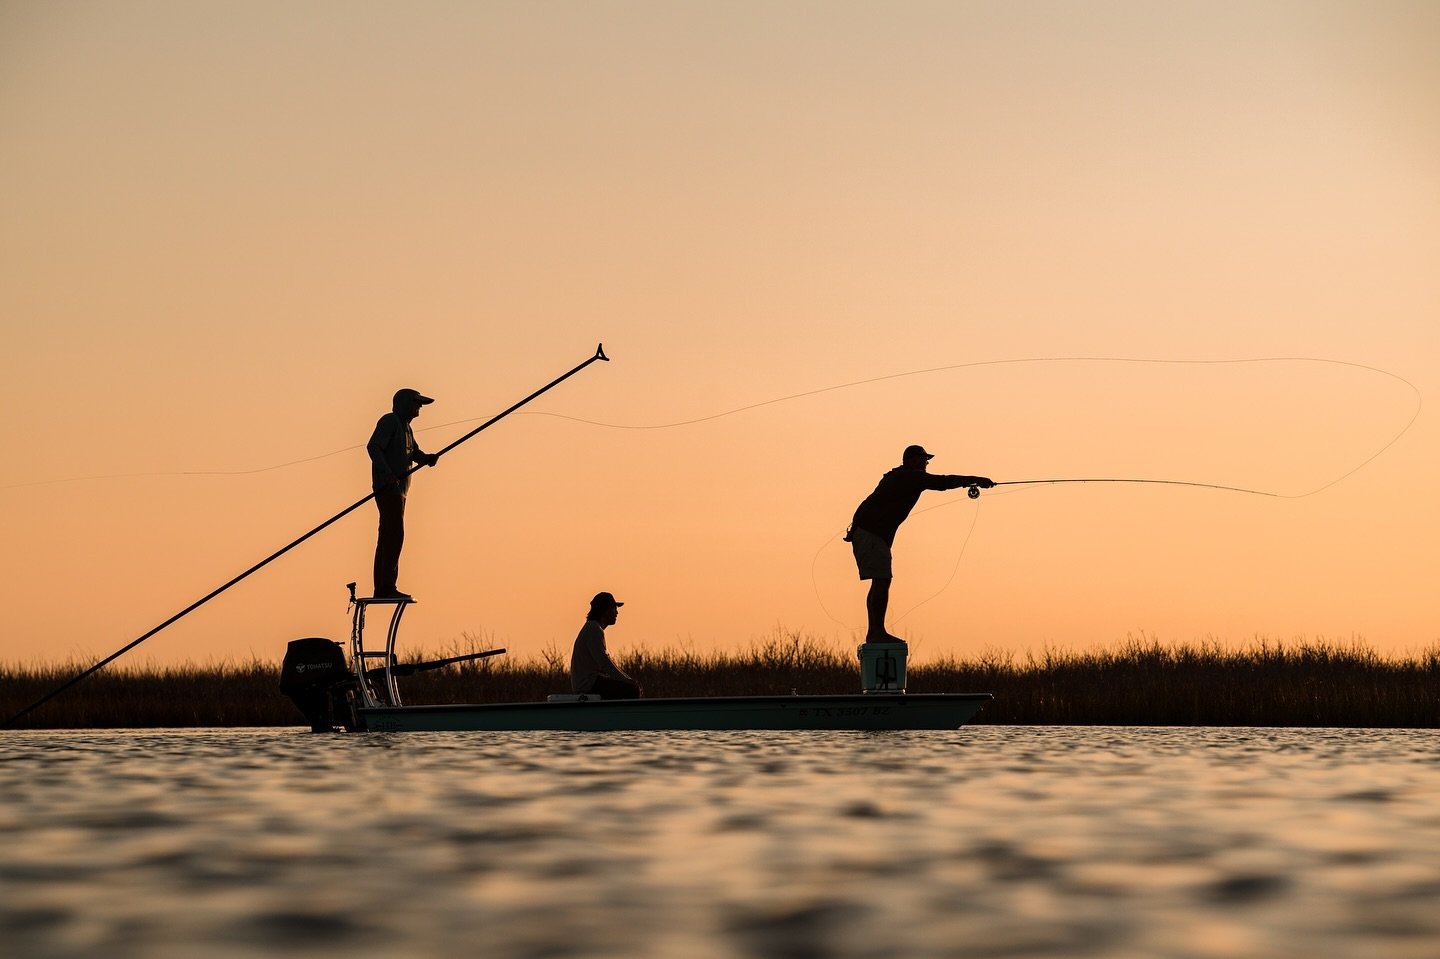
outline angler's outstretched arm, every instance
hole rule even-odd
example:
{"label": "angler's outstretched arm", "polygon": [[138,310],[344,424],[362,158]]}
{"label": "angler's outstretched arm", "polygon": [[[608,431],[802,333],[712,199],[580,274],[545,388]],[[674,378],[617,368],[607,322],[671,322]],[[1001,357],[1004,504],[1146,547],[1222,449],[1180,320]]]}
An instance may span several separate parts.
{"label": "angler's outstretched arm", "polygon": [[991,488],[995,483],[987,477],[977,476],[945,474],[924,474],[928,482],[927,487],[934,490],[945,490],[967,487]]}

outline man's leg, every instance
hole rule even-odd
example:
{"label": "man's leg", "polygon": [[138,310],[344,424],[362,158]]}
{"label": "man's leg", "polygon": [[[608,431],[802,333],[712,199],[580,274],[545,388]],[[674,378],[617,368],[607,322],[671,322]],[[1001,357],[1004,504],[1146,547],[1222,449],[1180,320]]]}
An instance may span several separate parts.
{"label": "man's leg", "polygon": [[642,692],[638,682],[629,682],[616,678],[601,676],[596,679],[591,691],[603,699],[631,699],[640,698]]}
{"label": "man's leg", "polygon": [[885,623],[893,574],[893,560],[889,543],[882,538],[866,530],[852,527],[849,535],[861,581],[869,580],[871,584],[866,600],[868,624],[865,642],[872,643],[902,641],[886,632]]}
{"label": "man's leg", "polygon": [[379,525],[374,563],[374,596],[383,596],[397,591],[398,564],[404,541],[404,516],[406,495],[398,493],[377,493],[375,499],[379,513]]}
{"label": "man's leg", "polygon": [[885,630],[885,621],[888,605],[892,579],[887,577],[876,577],[871,580],[871,585],[867,598],[868,627],[865,642],[888,642],[896,640]]}

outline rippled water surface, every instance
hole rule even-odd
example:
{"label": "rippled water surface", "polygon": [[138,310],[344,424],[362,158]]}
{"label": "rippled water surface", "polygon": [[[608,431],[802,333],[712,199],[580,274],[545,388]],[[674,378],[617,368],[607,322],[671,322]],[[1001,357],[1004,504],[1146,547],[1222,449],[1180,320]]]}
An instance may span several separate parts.
{"label": "rippled water surface", "polygon": [[6,956],[216,957],[265,955],[743,957],[1121,956],[1440,957],[1440,744],[1434,731],[974,727],[951,733],[571,733],[314,735],[296,730],[4,733],[0,740],[0,936]]}

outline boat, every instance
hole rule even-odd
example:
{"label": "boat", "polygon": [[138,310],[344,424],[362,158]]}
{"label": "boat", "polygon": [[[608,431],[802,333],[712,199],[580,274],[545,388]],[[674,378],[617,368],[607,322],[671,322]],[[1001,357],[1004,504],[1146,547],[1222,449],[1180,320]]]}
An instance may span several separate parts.
{"label": "boat", "polygon": [[560,697],[541,702],[470,705],[382,706],[358,708],[360,728],[374,732],[479,731],[820,730],[953,730],[965,724],[992,698],[990,694],[894,694],[707,697],[612,700]]}
{"label": "boat", "polygon": [[[993,696],[988,693],[906,693],[904,643],[861,645],[861,691],[843,694],[606,699],[588,694],[555,694],[543,701],[481,704],[405,705],[397,679],[415,672],[505,653],[503,648],[429,662],[400,664],[394,655],[400,623],[413,598],[356,597],[354,584],[348,584],[353,612],[348,663],[340,643],[320,637],[291,641],[282,669],[281,689],[295,702],[316,732],[331,732],[337,724],[352,732],[386,732],[748,730],[954,730],[968,723]],[[392,608],[383,650],[365,648],[365,614],[375,606]]]}

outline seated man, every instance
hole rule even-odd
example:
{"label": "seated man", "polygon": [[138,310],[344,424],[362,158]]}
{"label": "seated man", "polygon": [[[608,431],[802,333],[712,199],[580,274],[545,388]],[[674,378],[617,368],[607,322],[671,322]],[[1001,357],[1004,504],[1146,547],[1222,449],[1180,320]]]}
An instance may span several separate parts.
{"label": "seated man", "polygon": [[616,622],[619,608],[623,603],[617,602],[610,592],[600,592],[592,599],[588,616],[575,641],[570,668],[572,691],[576,693],[593,694],[605,699],[633,699],[641,696],[641,688],[638,682],[624,672],[610,657],[606,646],[605,629]]}

